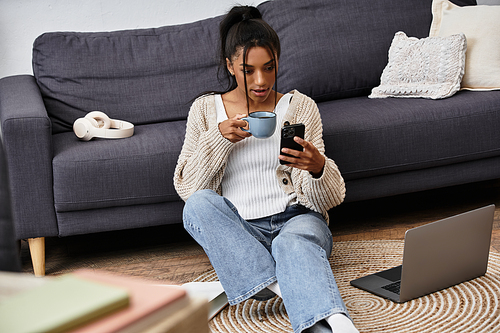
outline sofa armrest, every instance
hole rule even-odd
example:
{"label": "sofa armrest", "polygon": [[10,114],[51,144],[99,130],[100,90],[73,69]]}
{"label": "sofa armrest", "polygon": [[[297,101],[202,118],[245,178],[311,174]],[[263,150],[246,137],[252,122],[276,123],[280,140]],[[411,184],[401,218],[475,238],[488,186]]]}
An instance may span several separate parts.
{"label": "sofa armrest", "polygon": [[52,183],[52,136],[51,122],[48,116],[38,87],[33,76],[29,75],[18,75],[0,79],[0,114],[1,136],[7,158],[16,235],[18,239],[38,237],[56,236],[58,231],[54,206]]}

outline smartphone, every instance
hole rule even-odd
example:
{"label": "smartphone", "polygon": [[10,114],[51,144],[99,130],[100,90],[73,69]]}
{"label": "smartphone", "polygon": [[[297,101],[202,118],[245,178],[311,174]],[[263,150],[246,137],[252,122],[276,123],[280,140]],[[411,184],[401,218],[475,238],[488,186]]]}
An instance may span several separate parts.
{"label": "smartphone", "polygon": [[[300,151],[303,151],[303,147],[294,141],[294,137],[297,136],[304,139],[305,127],[303,124],[299,123],[300,124],[295,124],[287,125],[283,126],[281,130],[281,136],[280,155],[290,156],[292,155],[282,153],[281,150],[283,148],[287,148]],[[286,161],[280,160],[280,164],[288,164],[291,163]]]}

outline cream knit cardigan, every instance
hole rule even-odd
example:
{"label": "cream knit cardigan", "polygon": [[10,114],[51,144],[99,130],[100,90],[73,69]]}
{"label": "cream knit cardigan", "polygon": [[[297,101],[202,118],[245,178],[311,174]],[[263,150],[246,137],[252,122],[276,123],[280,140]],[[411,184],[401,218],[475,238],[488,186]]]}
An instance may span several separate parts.
{"label": "cream knit cardigan", "polygon": [[[174,186],[180,197],[185,201],[195,192],[202,189],[211,189],[222,195],[221,186],[227,159],[235,145],[222,136],[218,127],[214,95],[207,95],[197,99],[192,105],[188,116],[185,140],[178,160],[174,175]],[[327,210],[338,205],[345,199],[345,186],[343,178],[335,162],[325,156],[325,166],[321,178],[313,178],[309,172],[287,166],[280,165],[275,172],[283,191],[287,194],[296,193],[298,202],[304,206],[322,214],[328,222]],[[283,119],[291,124],[298,123],[303,123],[306,129],[305,140],[310,142],[324,155],[324,143],[322,137],[323,128],[318,108],[315,102],[310,98],[295,90],[289,107]]]}

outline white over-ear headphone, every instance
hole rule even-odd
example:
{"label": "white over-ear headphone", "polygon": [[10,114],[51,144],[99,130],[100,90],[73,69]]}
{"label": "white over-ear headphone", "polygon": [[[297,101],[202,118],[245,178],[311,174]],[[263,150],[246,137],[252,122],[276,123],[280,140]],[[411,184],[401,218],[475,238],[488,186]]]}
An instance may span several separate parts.
{"label": "white over-ear headphone", "polygon": [[134,125],[129,122],[119,120],[111,119],[104,113],[99,111],[91,111],[84,118],[80,118],[75,121],[73,125],[73,129],[77,137],[85,141],[90,141],[93,137],[114,139],[130,137],[134,134]]}

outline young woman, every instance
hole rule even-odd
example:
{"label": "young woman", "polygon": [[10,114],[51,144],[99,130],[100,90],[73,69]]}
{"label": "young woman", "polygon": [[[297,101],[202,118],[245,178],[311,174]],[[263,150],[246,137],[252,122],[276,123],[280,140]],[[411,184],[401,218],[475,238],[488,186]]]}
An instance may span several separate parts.
{"label": "young woman", "polygon": [[[277,295],[282,297],[293,328],[295,332],[357,332],[342,300],[328,261],[332,248],[332,236],[328,227],[328,210],[342,202],[345,195],[344,181],[334,161],[325,156],[322,135],[322,125],[318,109],[313,100],[297,91],[281,95],[275,89],[280,51],[279,37],[263,19],[255,7],[239,6],[233,8],[220,24],[221,65],[231,84],[225,92],[205,94],[194,102],[189,113],[185,140],[174,175],[174,183],[178,193],[186,202],[183,215],[184,227],[206,252],[232,305],[249,299],[266,300]],[[254,111],[271,111],[276,113],[278,128],[269,139],[257,139],[241,129],[248,124],[241,118]],[[293,138],[305,149],[301,151],[285,149],[280,153],[280,129],[285,122],[305,124],[305,139]],[[286,166],[280,165],[279,160],[290,162]]]}

